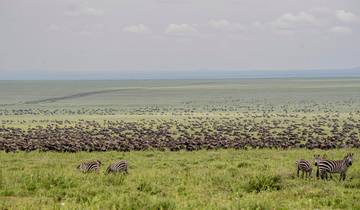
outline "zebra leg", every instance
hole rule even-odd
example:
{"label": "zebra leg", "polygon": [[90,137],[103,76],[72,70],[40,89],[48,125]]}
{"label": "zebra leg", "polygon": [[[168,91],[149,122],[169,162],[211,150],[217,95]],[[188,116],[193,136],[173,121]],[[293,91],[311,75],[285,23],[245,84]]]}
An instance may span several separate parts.
{"label": "zebra leg", "polygon": [[318,180],[319,178],[319,168],[317,168],[316,172],[316,176]]}
{"label": "zebra leg", "polygon": [[346,175],[346,174],[342,172],[341,174],[340,172],[340,180],[339,181],[343,180],[344,181],[345,181]]}
{"label": "zebra leg", "polygon": [[327,180],[327,173],[325,171],[321,171],[320,174],[321,179],[323,180],[325,177]]}
{"label": "zebra leg", "polygon": [[299,177],[299,167],[297,170],[297,177]]}

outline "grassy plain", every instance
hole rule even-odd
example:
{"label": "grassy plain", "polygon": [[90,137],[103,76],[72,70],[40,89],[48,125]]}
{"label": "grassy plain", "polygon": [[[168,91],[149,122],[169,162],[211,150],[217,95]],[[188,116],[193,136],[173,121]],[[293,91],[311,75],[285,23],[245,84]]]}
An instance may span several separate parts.
{"label": "grassy plain", "polygon": [[[334,176],[331,181],[316,180],[315,177],[308,179],[297,178],[294,161],[301,157],[311,160],[315,153],[326,153],[329,157],[340,158],[347,152],[351,151],[359,154],[359,149],[322,151],[316,150],[271,150],[267,149],[257,150],[229,150],[185,152],[167,152],[151,151],[119,153],[121,152],[67,153],[39,152],[8,154],[1,151],[0,155],[2,162],[2,180],[0,194],[0,208],[5,209],[360,209],[360,167],[356,160],[354,165],[348,170],[348,179],[344,182],[338,182],[338,176]],[[118,159],[127,159],[130,163],[130,174],[126,176],[118,175],[104,175],[105,166]],[[75,166],[82,160],[100,159],[104,164],[100,174],[81,174],[75,170]]]}
{"label": "grassy plain", "polygon": [[[237,150],[229,149],[191,152],[148,151],[136,152],[87,152],[74,153],[30,152],[7,153],[0,151],[1,168],[0,181],[0,209],[251,209],[360,209],[360,167],[357,161],[359,149],[346,149],[325,151],[300,149],[282,150]],[[330,116],[344,122],[351,116],[359,125],[360,101],[360,78],[319,78],[317,79],[262,79],[216,80],[130,81],[0,81],[0,127],[15,127],[25,129],[39,125],[45,125],[61,121],[70,126],[80,120],[111,121],[135,121],[159,119],[163,122],[174,120],[186,122],[199,116],[221,124],[226,116],[228,121],[248,115],[257,117],[256,122],[280,120],[282,124],[289,122],[304,123],[317,122],[321,116],[325,120]],[[341,158],[349,151],[355,152],[355,163],[349,170],[346,182],[337,182],[338,176],[329,181],[310,179],[300,179],[295,176],[295,160],[302,158],[311,160],[315,153],[325,153],[332,158]],[[130,164],[130,174],[126,176],[116,175],[105,176],[102,171],[112,160],[127,159]],[[74,169],[80,161],[99,159],[105,164],[100,174],[81,174]],[[280,118],[278,114],[286,115]]]}

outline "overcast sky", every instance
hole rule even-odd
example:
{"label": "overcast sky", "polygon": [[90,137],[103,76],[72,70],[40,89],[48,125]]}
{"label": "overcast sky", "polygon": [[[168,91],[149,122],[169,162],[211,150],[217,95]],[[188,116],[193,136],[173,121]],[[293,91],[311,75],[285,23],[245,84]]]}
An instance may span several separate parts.
{"label": "overcast sky", "polygon": [[126,72],[131,71],[170,71],[206,69],[213,70],[242,70],[257,69],[266,70],[346,68],[360,65],[360,0],[354,0],[145,0],[4,0],[0,0],[0,72],[4,75],[44,72],[59,74],[63,72],[73,72],[82,73],[108,71]]}

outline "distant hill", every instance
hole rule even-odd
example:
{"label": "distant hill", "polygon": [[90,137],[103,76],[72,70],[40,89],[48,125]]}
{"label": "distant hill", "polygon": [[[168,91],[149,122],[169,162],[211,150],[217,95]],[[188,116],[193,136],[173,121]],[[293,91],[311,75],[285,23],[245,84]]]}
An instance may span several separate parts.
{"label": "distant hill", "polygon": [[[243,71],[211,70],[185,71],[165,72],[157,72],[149,73],[146,75],[132,75],[134,78],[141,77],[148,79],[217,79],[240,78],[298,78],[305,77],[303,78],[324,77],[360,77],[360,66],[359,68],[345,69],[319,70],[247,70]],[[131,75],[126,75],[130,78],[132,78]]]}
{"label": "distant hill", "polygon": [[125,71],[107,70],[91,71],[89,72],[85,71],[81,72],[69,71],[64,72],[58,71],[55,73],[46,70],[40,71],[25,71],[14,73],[10,71],[2,73],[1,80],[117,80],[136,79],[140,80],[145,79],[218,79],[241,78],[305,78],[328,77],[360,77],[360,67],[344,69],[320,69],[309,70],[311,69],[303,70],[236,70],[203,70],[171,71],[173,70],[165,71],[159,71],[155,70],[151,71]]}

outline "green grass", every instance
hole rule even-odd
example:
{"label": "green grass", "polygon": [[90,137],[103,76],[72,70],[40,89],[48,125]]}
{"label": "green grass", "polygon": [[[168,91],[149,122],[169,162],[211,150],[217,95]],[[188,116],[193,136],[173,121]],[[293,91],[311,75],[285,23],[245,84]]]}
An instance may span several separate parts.
{"label": "green grass", "polygon": [[[345,150],[315,151],[303,150],[265,150],[229,150],[182,152],[164,152],[152,151],[123,153],[117,152],[73,153],[33,152],[5,153],[0,151],[1,168],[0,209],[360,209],[360,167],[356,160],[359,149]],[[326,153],[328,157],[337,159],[343,157],[346,152],[355,152],[355,160],[353,165],[349,170],[346,182],[338,182],[339,175],[335,175],[333,180],[326,181],[313,179],[302,179],[296,177],[295,160],[302,158],[312,160],[313,155],[317,153]],[[107,165],[118,159],[127,159],[130,165],[129,175],[125,176],[120,174],[104,176],[104,171]],[[102,171],[98,174],[82,174],[74,168],[80,161],[99,159],[103,162]]]}
{"label": "green grass", "polygon": [[[121,153],[117,152],[70,153],[38,152],[0,153],[0,209],[207,209],[360,209],[360,167],[357,160],[360,149],[322,151],[316,150],[271,150],[228,150],[185,152],[166,152],[152,151]],[[143,120],[147,122],[164,123],[172,120],[184,124],[196,121],[207,121],[210,130],[231,120],[240,124],[247,124],[247,117],[254,125],[261,126],[262,121],[281,120],[280,126],[338,119],[341,127],[351,116],[355,121],[359,122],[360,92],[360,78],[319,78],[317,79],[263,79],[143,81],[0,81],[0,125],[12,127],[27,128],[39,125],[44,126],[60,121],[69,120],[68,126],[72,126],[80,120],[139,122]],[[355,162],[348,172],[348,176],[345,182],[338,182],[338,175],[334,175],[334,180],[301,179],[296,177],[295,160],[303,157],[311,161],[315,153],[326,153],[329,158],[340,159],[349,151],[355,152]],[[117,159],[127,159],[130,164],[129,175],[104,175],[104,171],[108,164]],[[99,159],[104,163],[100,174],[82,174],[74,169],[81,161]],[[103,111],[108,108],[115,109],[112,113],[103,115],[93,112],[97,110]],[[35,114],[18,114],[21,109],[33,110]],[[25,103],[54,98],[57,100],[36,103]],[[18,115],[1,114],[15,111]],[[329,133],[328,125],[324,125],[325,132]],[[55,110],[57,114],[47,114]],[[279,112],[285,117],[278,117]],[[80,95],[89,92],[94,94]]]}

